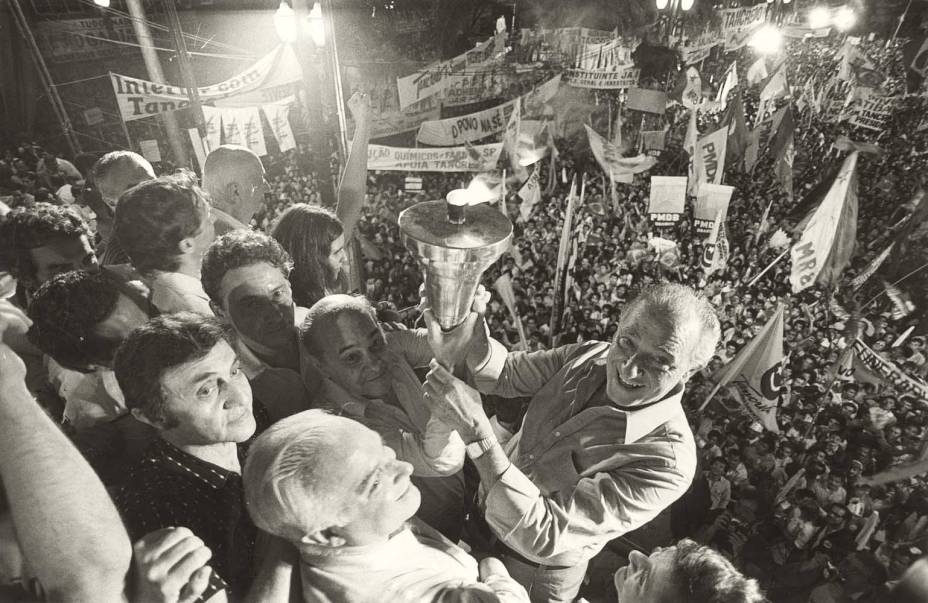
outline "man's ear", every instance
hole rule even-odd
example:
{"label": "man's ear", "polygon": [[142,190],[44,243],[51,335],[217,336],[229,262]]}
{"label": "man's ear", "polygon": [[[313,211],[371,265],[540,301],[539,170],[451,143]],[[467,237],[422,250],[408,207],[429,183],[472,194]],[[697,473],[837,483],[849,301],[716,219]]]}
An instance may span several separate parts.
{"label": "man's ear", "polygon": [[241,188],[237,181],[231,181],[227,186],[228,192],[227,199],[236,199],[235,203],[237,204],[239,199],[241,198]]}
{"label": "man's ear", "polygon": [[331,527],[310,534],[304,535],[300,542],[313,545],[320,547],[328,547],[333,549],[343,547],[347,544],[346,538],[341,534],[341,530],[337,527]]}
{"label": "man's ear", "polygon": [[196,247],[195,243],[195,239],[192,237],[188,237],[181,240],[178,244],[178,249],[181,254],[184,255],[191,253]]}

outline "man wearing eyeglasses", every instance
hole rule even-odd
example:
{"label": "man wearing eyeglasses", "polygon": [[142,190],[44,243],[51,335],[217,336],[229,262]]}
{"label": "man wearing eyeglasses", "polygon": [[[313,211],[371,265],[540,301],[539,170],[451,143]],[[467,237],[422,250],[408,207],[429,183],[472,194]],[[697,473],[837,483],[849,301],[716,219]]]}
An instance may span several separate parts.
{"label": "man wearing eyeglasses", "polygon": [[[664,284],[647,289],[625,307],[612,344],[592,341],[535,353],[507,352],[485,338],[485,329],[479,322],[466,358],[480,392],[506,397],[532,397],[521,428],[504,448],[497,441],[478,392],[434,362],[425,387],[434,415],[459,432],[480,475],[480,501],[497,550],[513,577],[527,588],[532,601],[572,601],[579,590],[589,559],[598,553],[608,541],[646,524],[685,492],[694,477],[697,447],[680,403],[686,381],[711,360],[719,338],[719,323],[710,305],[685,286]],[[429,312],[425,313],[434,342],[445,338]]]}

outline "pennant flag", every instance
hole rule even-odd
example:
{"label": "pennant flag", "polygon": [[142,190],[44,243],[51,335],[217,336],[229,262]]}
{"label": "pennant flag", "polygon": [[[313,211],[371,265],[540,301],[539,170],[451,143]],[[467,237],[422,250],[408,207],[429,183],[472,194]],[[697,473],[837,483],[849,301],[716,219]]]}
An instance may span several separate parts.
{"label": "pennant flag", "polygon": [[687,108],[694,109],[700,102],[702,98],[704,88],[702,79],[697,69],[691,66],[687,68],[678,81],[676,86],[669,96],[674,99],[680,102]]}
{"label": "pennant flag", "polygon": [[291,104],[296,101],[294,97],[290,97],[283,101],[267,105],[261,107],[270,126],[272,134],[277,142],[281,152],[285,152],[297,147],[296,142],[289,120],[289,112]]}
{"label": "pennant flag", "polygon": [[786,76],[786,67],[785,62],[767,82],[760,94],[756,121],[763,118],[766,114],[769,108],[777,98],[788,96],[790,92]]}
{"label": "pennant flag", "polygon": [[753,339],[726,365],[721,368],[713,377],[717,384],[716,389],[728,385],[732,385],[747,409],[757,417],[765,428],[774,433],[780,433],[776,420],[779,395],[782,383],[784,307],[781,303],[775,313]]}
{"label": "pennant flag", "polygon": [[859,289],[876,271],[880,267],[890,254],[895,244],[896,243],[890,243],[888,247],[871,261],[850,283],[851,290],[855,291]]}
{"label": "pennant flag", "polygon": [[219,147],[221,143],[222,130],[221,123],[221,109],[206,105],[202,105],[202,109],[205,122],[205,134],[203,139],[205,150],[207,154]]}
{"label": "pennant flag", "polygon": [[656,164],[657,158],[645,155],[625,158],[617,147],[593,130],[589,125],[585,125],[591,149],[595,158],[605,173],[613,179],[619,182],[624,177],[647,171]]}
{"label": "pennant flag", "polygon": [[728,128],[724,126],[698,140],[696,145],[693,169],[696,183],[695,188],[697,195],[701,186],[706,183],[721,184],[724,172],[728,132]]}
{"label": "pennant flag", "polygon": [[841,273],[848,264],[854,249],[857,221],[857,188],[856,175],[857,153],[852,153],[844,162],[823,201],[815,211],[805,228],[799,241],[791,250],[792,270],[790,277],[793,293],[798,293],[817,282],[833,287],[837,285]]}
{"label": "pennant flag", "polygon": [[517,193],[522,201],[519,208],[519,221],[527,221],[534,207],[541,200],[541,187],[539,179],[540,171],[536,165],[531,174]]}
{"label": "pennant flag", "polygon": [[784,115],[780,122],[772,144],[775,158],[774,173],[786,192],[789,200],[793,200],[793,185],[792,172],[795,152],[794,137],[794,128],[793,113],[791,107],[787,105]]}
{"label": "pennant flag", "polygon": [[734,60],[724,74],[722,83],[719,89],[716,101],[719,105],[720,109],[725,109],[727,105],[727,99],[730,92],[738,85],[737,62]]}
{"label": "pennant flag", "polygon": [[915,310],[915,306],[910,300],[908,295],[904,293],[897,287],[884,280],[883,285],[887,296],[893,304],[892,317],[893,320],[900,320],[911,314]]}
{"label": "pennant flag", "polygon": [[726,163],[731,166],[737,166],[743,163],[749,140],[749,135],[746,125],[743,98],[740,90],[736,90],[733,100],[728,106],[721,122],[726,124],[728,129],[728,136],[726,152]]}
{"label": "pennant flag", "polygon": [[707,277],[717,271],[725,269],[729,255],[727,238],[724,225],[723,214],[720,210],[717,215],[708,239],[705,244],[701,261],[701,266]]}
{"label": "pennant flag", "polygon": [[762,55],[749,69],[747,73],[747,81],[750,86],[761,82],[767,78],[768,74],[764,57]]}
{"label": "pennant flag", "polygon": [[527,339],[521,319],[517,309],[516,298],[511,278],[508,273],[504,273],[491,285],[498,293],[501,299],[513,318],[518,332],[523,349],[527,351],[529,348]]}

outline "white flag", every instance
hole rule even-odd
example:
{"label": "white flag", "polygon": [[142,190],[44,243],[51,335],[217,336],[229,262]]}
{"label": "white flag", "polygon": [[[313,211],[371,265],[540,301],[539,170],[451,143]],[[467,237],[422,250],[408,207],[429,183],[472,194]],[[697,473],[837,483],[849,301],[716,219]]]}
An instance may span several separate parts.
{"label": "white flag", "polygon": [[282,153],[283,152],[295,148],[296,144],[294,136],[288,119],[290,106],[293,99],[292,97],[281,102],[265,105],[262,108],[270,125],[272,134],[277,142]]}
{"label": "white flag", "polygon": [[732,63],[726,72],[721,86],[716,99],[720,109],[724,110],[727,105],[727,98],[730,91],[738,85],[737,62],[732,62]]}
{"label": "white flag", "polygon": [[760,57],[749,69],[747,73],[747,80],[749,85],[753,85],[762,81],[768,77],[768,74],[764,57]]}
{"label": "white flag", "polygon": [[695,182],[695,190],[698,195],[700,185],[707,183],[721,184],[725,165],[728,129],[724,124],[721,128],[699,139],[696,145],[693,167]]}
{"label": "white flag", "polygon": [[203,104],[202,109],[204,117],[205,127],[204,141],[205,151],[207,154],[219,147],[221,143],[222,132],[221,121],[222,110]]}
{"label": "white flag", "polygon": [[527,221],[533,208],[539,201],[541,197],[541,189],[538,166],[536,165],[531,174],[517,193],[522,201],[519,210],[519,221]]}

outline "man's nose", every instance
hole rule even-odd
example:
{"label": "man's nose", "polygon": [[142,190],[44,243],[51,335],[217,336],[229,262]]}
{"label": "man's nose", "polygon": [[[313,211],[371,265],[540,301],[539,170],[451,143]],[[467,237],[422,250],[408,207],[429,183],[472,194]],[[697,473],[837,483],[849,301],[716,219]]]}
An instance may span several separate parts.
{"label": "man's nose", "polygon": [[623,380],[631,380],[637,378],[639,374],[638,366],[635,358],[633,355],[621,363],[619,368],[620,374]]}

